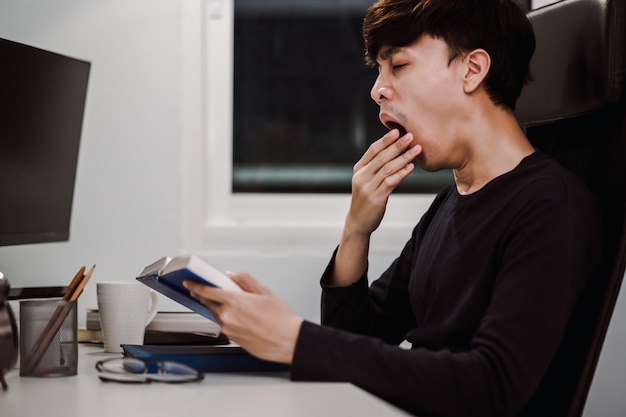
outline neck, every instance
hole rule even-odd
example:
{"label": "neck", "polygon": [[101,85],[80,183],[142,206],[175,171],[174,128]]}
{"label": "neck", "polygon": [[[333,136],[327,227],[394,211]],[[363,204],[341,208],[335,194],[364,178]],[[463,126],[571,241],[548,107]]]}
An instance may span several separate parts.
{"label": "neck", "polygon": [[483,118],[476,124],[481,127],[467,130],[469,132],[473,132],[472,137],[468,139],[470,153],[463,166],[453,170],[457,191],[462,195],[470,194],[479,190],[495,178],[513,170],[527,156],[533,153],[534,149],[519,126],[512,112],[499,109],[488,118]]}

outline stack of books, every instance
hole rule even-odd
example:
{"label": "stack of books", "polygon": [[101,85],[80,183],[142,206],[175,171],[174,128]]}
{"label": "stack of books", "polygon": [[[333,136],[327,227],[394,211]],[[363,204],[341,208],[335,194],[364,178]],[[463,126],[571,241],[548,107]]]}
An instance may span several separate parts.
{"label": "stack of books", "polygon": [[[219,325],[194,312],[159,312],[146,328],[144,344],[153,344],[157,345],[166,344],[194,344],[203,345],[228,344],[229,340],[221,333]],[[86,328],[79,330],[79,341],[101,343],[103,342],[99,311],[95,309],[87,309]]]}

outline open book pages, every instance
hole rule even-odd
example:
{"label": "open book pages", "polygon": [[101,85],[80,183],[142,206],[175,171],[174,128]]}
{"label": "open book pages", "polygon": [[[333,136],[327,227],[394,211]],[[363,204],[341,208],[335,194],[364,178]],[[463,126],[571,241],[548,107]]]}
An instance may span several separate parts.
{"label": "open book pages", "polygon": [[154,274],[161,275],[162,272],[166,265],[170,262],[171,258],[167,256],[161,258],[149,265],[145,267],[139,276],[145,276]]}
{"label": "open book pages", "polygon": [[196,256],[191,255],[189,256],[178,256],[173,258],[163,257],[144,268],[140,276],[144,276],[156,274],[161,277],[165,276],[169,274],[173,275],[178,272],[186,270],[192,273],[200,281],[204,280],[209,284],[225,289],[239,291],[243,290],[226,275],[211,266]]}

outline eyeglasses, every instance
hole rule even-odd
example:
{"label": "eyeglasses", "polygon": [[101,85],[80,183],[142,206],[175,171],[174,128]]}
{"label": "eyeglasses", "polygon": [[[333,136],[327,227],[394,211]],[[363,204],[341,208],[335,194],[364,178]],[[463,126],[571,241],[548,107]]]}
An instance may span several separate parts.
{"label": "eyeglasses", "polygon": [[171,361],[146,361],[134,358],[109,358],[97,362],[95,367],[99,372],[98,377],[104,381],[109,381],[135,383],[155,382],[176,383],[190,382],[202,380],[205,377],[203,373],[187,365]]}

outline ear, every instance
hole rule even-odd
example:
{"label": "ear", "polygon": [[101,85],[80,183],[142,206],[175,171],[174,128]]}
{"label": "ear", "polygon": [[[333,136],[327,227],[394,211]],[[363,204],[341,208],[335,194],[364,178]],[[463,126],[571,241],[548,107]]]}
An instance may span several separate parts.
{"label": "ear", "polygon": [[490,68],[491,60],[489,54],[483,49],[476,49],[467,54],[464,61],[466,65],[465,73],[463,81],[464,83],[464,89],[465,93],[471,93],[478,89],[486,77]]}

